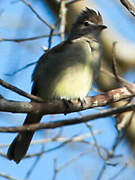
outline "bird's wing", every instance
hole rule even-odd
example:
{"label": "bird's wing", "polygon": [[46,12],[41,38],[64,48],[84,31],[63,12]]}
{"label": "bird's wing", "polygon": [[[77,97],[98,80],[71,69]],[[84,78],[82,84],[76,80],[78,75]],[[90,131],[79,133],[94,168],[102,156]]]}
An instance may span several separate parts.
{"label": "bird's wing", "polygon": [[53,63],[52,62],[52,61],[56,61],[54,62],[57,63],[56,60],[57,60],[58,62],[60,57],[57,57],[61,55],[61,56],[66,53],[64,52],[67,51],[68,47],[72,42],[72,41],[67,40],[65,41],[64,41],[58,45],[49,50],[44,54],[42,55],[37,63],[37,64],[33,72],[32,77],[32,81],[36,82],[37,78],[38,77],[40,73],[39,71],[42,71],[43,69],[45,70],[48,65]]}

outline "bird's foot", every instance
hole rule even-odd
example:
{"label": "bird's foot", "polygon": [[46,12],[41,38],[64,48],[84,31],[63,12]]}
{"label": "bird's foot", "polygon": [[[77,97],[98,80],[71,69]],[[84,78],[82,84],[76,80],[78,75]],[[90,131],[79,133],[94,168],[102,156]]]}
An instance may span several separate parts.
{"label": "bird's foot", "polygon": [[66,115],[68,111],[70,111],[71,108],[69,107],[73,104],[72,101],[69,99],[62,98],[62,100],[65,106],[65,111],[64,115]]}
{"label": "bird's foot", "polygon": [[85,105],[86,103],[86,98],[78,98],[78,102],[82,103],[81,104],[82,109]]}

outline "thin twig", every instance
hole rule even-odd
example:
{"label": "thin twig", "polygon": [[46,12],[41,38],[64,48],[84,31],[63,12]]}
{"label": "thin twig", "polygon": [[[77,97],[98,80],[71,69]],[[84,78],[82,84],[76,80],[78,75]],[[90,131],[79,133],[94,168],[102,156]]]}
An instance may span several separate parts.
{"label": "thin twig", "polygon": [[[34,162],[26,174],[25,179],[28,179],[32,173],[34,169],[35,168],[37,168],[35,167],[39,164],[38,163],[42,157],[43,154],[42,154],[38,156],[37,155],[35,161]],[[41,144],[41,152],[45,151],[45,144]],[[49,130],[45,132],[45,138],[48,138],[48,132]]]}
{"label": "thin twig", "polygon": [[88,150],[90,151],[82,152],[76,156],[74,157],[70,160],[65,163],[59,167],[57,167],[57,159],[55,159],[54,164],[54,173],[53,180],[55,180],[58,173],[65,168],[73,163],[79,159],[83,156],[87,155],[92,151]]}
{"label": "thin twig", "polygon": [[[44,144],[52,142],[60,142],[58,143],[62,142],[63,143],[68,142],[73,143],[77,142],[84,143],[84,140],[91,137],[91,134],[89,133],[84,134],[78,135],[72,138],[66,137],[62,137],[58,136],[60,137],[49,138],[34,140],[32,140],[31,145],[35,145]],[[0,144],[0,150],[1,148],[5,148],[9,147],[10,144]],[[101,131],[99,130],[95,131],[94,132],[95,137],[96,135],[101,133]]]}
{"label": "thin twig", "polygon": [[52,180],[56,180],[57,172],[58,174],[57,163],[58,159],[56,157],[54,160],[54,174]]}
{"label": "thin twig", "polygon": [[109,163],[109,160],[113,158],[117,158],[123,156],[121,155],[115,155],[115,153],[116,149],[124,137],[124,135],[121,136],[119,131],[118,134],[112,147],[110,151],[109,150],[107,156],[106,161],[104,161],[103,167],[101,169],[98,176],[97,180],[100,180],[103,176],[105,172],[106,168],[107,170],[108,165],[112,165],[110,166],[114,165],[115,166],[119,163],[111,164],[113,163]]}
{"label": "thin twig", "polygon": [[[41,158],[43,154],[39,155],[41,156],[37,156],[34,162],[31,167],[26,174],[25,179],[28,179],[32,173],[34,169],[37,165]],[[42,145],[41,150],[42,151],[44,151],[44,145]]]}
{"label": "thin twig", "polygon": [[0,80],[0,85],[1,85],[6,88],[15,92],[18,94],[19,94],[32,100],[38,102],[43,102],[43,100],[41,98],[31,94],[27,93],[24,91],[8,83],[1,79]]}
{"label": "thin twig", "polygon": [[116,174],[112,177],[108,180],[114,180],[124,172],[122,171],[125,171],[127,167],[127,163],[119,170],[120,171],[116,173],[118,174]]}
{"label": "thin twig", "polygon": [[27,0],[20,0],[25,4],[26,4],[37,17],[40,21],[41,21],[51,29],[55,28],[51,25],[44,19],[40,16],[32,6]]}
{"label": "thin twig", "polygon": [[1,172],[0,171],[0,176],[9,180],[19,180],[5,173]]}
{"label": "thin twig", "polygon": [[90,150],[88,151],[82,152],[76,156],[74,157],[70,160],[65,163],[58,168],[57,166],[57,172],[61,171],[62,170],[71,164],[75,161],[76,161],[82,157],[83,156],[84,156],[88,155],[91,151]]}
{"label": "thin twig", "polygon": [[[96,138],[94,134],[94,132],[91,125],[89,123],[85,123],[89,130],[93,138],[95,145],[96,148],[98,153],[102,160],[103,159],[105,162],[107,160],[107,156],[108,156],[106,153],[106,157],[104,156],[103,155],[101,151],[101,150],[100,146],[99,146]],[[106,152],[107,154],[107,151],[103,151]],[[103,149],[102,148],[102,150],[103,150]]]}
{"label": "thin twig", "polygon": [[105,172],[107,168],[107,163],[106,165],[105,161],[100,171],[96,180],[101,180],[101,179],[105,173]]}
{"label": "thin twig", "polygon": [[[49,34],[45,35],[42,35],[33,37],[25,38],[0,38],[0,42],[7,41],[9,41],[19,43],[26,41],[30,41],[44,38],[47,38],[51,35]],[[53,36],[59,36],[60,34],[58,31],[57,33],[53,33]]]}
{"label": "thin twig", "polygon": [[82,152],[76,156],[74,157],[70,160],[65,163],[58,168],[57,167],[57,171],[61,171],[62,170],[68,166],[75,161],[79,159],[80,159],[80,157],[84,156],[90,153],[91,151],[90,150],[88,151]]}
{"label": "thin twig", "polygon": [[[62,143],[57,146],[54,147],[47,150],[44,150],[38,153],[30,154],[26,155],[24,158],[24,159],[33,157],[38,156],[40,156],[45,153],[49,153],[54,151],[63,147],[69,143],[70,143],[71,140],[67,141],[66,141]],[[74,137],[76,137],[76,135],[71,138],[72,139]]]}
{"label": "thin twig", "polygon": [[7,159],[7,154],[6,154],[1,151],[0,152],[0,156]]}
{"label": "thin twig", "polygon": [[6,76],[13,76],[19,72],[20,72],[31,66],[36,64],[37,62],[38,61],[34,61],[34,62],[26,64],[26,65],[19,69],[11,73],[5,73]]}
{"label": "thin twig", "polygon": [[51,29],[48,42],[49,42],[48,45],[48,49],[50,49],[51,48],[52,40],[54,33],[55,30],[59,21],[58,19],[53,28],[54,29]]}
{"label": "thin twig", "polygon": [[112,157],[117,147],[123,138],[125,136],[121,136],[120,132],[118,132],[118,134],[113,145],[111,149],[111,153],[110,153],[111,155]]}

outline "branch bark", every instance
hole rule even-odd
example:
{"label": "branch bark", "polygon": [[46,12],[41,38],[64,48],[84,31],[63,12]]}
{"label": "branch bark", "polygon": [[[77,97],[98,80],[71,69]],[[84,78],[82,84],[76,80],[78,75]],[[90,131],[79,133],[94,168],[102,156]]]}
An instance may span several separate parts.
{"label": "branch bark", "polygon": [[85,116],[77,118],[72,118],[68,120],[67,119],[65,120],[56,121],[44,123],[39,123],[28,125],[21,126],[17,127],[0,127],[0,132],[8,132],[12,133],[19,132],[30,131],[34,131],[42,129],[54,129],[54,128],[66,126],[73,125],[86,122],[100,118],[104,117],[108,117],[108,116],[124,112],[131,111],[135,110],[135,104],[131,104],[129,105],[117,108],[111,108],[107,110],[101,111],[101,112],[90,115]]}
{"label": "branch bark", "polygon": [[135,94],[132,93],[133,92],[133,88],[131,93],[125,86],[121,88],[116,88],[118,89],[111,90],[103,94],[101,94],[94,96],[88,97],[87,96],[86,101],[82,106],[81,102],[76,99],[77,100],[72,100],[72,103],[69,103],[69,108],[66,107],[64,101],[62,100],[53,100],[39,103],[37,102],[23,102],[8,100],[4,98],[1,95],[0,100],[0,111],[6,112],[19,113],[41,113],[45,115],[50,114],[55,114],[64,113],[64,114],[68,113],[75,112],[92,108],[97,107],[109,105],[122,100],[125,99],[134,97]]}
{"label": "branch bark", "polygon": [[125,0],[120,0],[120,1],[123,5],[123,7],[124,5],[126,9],[135,17],[135,5],[130,2],[131,1]]}

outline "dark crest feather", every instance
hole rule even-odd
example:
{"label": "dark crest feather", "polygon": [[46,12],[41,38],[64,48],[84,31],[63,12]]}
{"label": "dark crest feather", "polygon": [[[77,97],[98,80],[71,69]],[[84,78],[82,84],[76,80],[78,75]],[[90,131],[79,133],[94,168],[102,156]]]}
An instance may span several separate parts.
{"label": "dark crest feather", "polygon": [[101,15],[99,11],[98,12],[98,13],[92,9],[89,9],[87,6],[86,9],[82,11],[82,12],[77,19],[77,22],[80,23],[84,22],[85,21],[90,21],[95,24],[103,24],[102,16]]}

